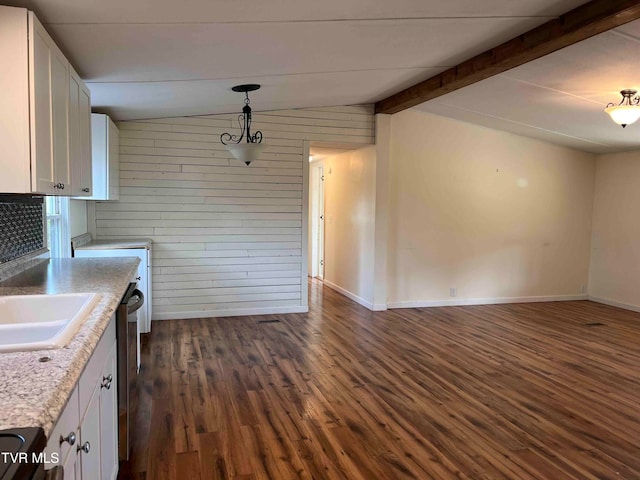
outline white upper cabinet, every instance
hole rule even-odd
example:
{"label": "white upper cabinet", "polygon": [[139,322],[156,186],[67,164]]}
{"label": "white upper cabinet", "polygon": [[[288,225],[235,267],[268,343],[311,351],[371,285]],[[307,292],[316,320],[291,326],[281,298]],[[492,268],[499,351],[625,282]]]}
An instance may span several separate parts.
{"label": "white upper cabinet", "polygon": [[[3,73],[0,80],[0,193],[38,193],[48,195],[72,195],[74,188],[80,191],[84,183],[91,184],[82,177],[90,174],[90,169],[86,172],[80,171],[77,185],[72,185],[72,171],[75,176],[83,160],[82,151],[87,152],[90,139],[88,124],[81,126],[89,114],[90,104],[89,92],[34,14],[22,8],[0,6],[0,68]],[[79,91],[77,99],[72,82],[78,82]]]}
{"label": "white upper cabinet", "polygon": [[91,130],[93,173],[93,192],[91,196],[86,199],[92,200],[119,200],[119,130],[111,119],[105,114],[92,113],[91,116]]}
{"label": "white upper cabinet", "polygon": [[90,197],[93,189],[92,182],[92,158],[91,135],[91,117],[90,92],[75,71],[70,66],[69,89],[69,150],[71,166],[71,175],[72,195],[79,197]]}

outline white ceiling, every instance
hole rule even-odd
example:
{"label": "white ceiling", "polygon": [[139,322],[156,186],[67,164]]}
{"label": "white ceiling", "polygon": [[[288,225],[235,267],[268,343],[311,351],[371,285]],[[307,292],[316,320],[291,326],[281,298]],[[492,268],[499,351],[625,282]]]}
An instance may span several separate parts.
{"label": "white ceiling", "polygon": [[229,89],[240,83],[261,83],[264,89],[250,95],[255,110],[371,103],[416,83],[582,4],[585,0],[339,0],[226,0],[13,0],[12,4],[33,9],[91,88],[93,105],[119,119],[127,119],[234,112],[242,105],[242,97]]}
{"label": "white ceiling", "polygon": [[623,128],[612,122],[603,111],[608,102],[618,103],[621,98],[619,91],[628,88],[640,89],[640,64],[637,60],[640,49],[640,21],[636,21],[586,40],[514,69],[425,103],[415,109],[526,136],[595,153],[615,152],[640,148],[640,123]]}

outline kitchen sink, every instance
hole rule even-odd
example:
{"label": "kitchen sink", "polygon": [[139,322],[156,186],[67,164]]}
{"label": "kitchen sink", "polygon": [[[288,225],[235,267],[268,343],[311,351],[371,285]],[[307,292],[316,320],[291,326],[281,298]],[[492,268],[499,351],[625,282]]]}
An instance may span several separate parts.
{"label": "kitchen sink", "polygon": [[69,294],[35,295],[0,296],[0,352],[11,352],[61,348],[67,345],[70,340],[90,314],[100,299],[100,295],[96,293],[77,293]]}

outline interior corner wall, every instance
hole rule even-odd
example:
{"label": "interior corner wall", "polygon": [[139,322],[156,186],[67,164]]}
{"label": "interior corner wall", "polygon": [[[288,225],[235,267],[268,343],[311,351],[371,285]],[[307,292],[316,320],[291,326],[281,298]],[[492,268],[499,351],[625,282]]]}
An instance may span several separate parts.
{"label": "interior corner wall", "polygon": [[640,292],[637,287],[640,282],[640,224],[638,220],[638,205],[640,205],[640,150],[622,153],[600,155],[597,159],[592,236],[589,296],[594,300],[640,311]]}
{"label": "interior corner wall", "polygon": [[368,308],[373,309],[376,187],[376,146],[370,146],[330,157],[324,158],[325,194],[325,221],[324,280],[325,284],[339,291]]}
{"label": "interior corner wall", "polygon": [[511,301],[527,301],[581,298],[588,281],[594,182],[596,161],[594,155],[511,134],[414,111],[406,111],[392,116],[391,139],[388,299],[388,307],[420,306]]}

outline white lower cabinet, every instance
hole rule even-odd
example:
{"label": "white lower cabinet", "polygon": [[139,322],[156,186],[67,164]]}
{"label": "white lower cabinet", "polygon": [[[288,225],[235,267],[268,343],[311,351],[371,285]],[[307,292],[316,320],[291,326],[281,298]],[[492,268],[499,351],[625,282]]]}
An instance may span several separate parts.
{"label": "white lower cabinet", "polygon": [[104,369],[103,374],[103,380],[100,391],[100,424],[101,480],[115,480],[118,472],[118,418],[117,395],[117,346],[114,344]]}
{"label": "white lower cabinet", "polygon": [[[64,467],[64,480],[115,480],[118,472],[117,399],[117,351],[115,335],[115,316],[110,322],[80,378],[48,441],[45,451],[50,459],[54,453],[58,455],[59,463]],[[57,465],[49,464],[50,469]]]}
{"label": "white lower cabinet", "polygon": [[101,442],[100,417],[100,392],[95,390],[84,417],[80,425],[79,443],[77,452],[80,456],[81,474],[81,479],[96,479],[100,478],[101,466],[100,450]]}

